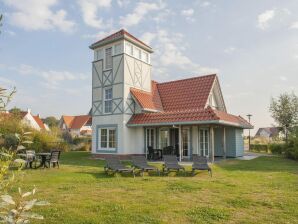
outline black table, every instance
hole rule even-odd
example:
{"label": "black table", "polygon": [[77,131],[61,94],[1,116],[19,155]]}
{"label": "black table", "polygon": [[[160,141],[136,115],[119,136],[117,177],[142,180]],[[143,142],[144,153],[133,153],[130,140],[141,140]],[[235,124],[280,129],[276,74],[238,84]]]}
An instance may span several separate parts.
{"label": "black table", "polygon": [[46,165],[47,157],[48,157],[52,154],[50,153],[42,152],[44,153],[36,153],[36,156],[39,156],[41,158],[41,162],[39,166],[37,168],[43,167],[44,168],[48,168],[47,163]]}
{"label": "black table", "polygon": [[155,152],[158,152],[160,160],[161,159],[163,158],[163,150],[161,149],[154,149]]}

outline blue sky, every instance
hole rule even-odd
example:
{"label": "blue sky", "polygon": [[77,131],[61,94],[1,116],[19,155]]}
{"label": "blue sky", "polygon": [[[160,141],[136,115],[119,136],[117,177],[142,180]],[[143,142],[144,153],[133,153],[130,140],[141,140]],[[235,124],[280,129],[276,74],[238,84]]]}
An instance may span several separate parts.
{"label": "blue sky", "polygon": [[32,109],[33,113],[40,113],[43,117],[53,115],[59,117],[63,114],[86,114],[91,106],[91,64],[93,53],[87,46],[108,34],[123,28],[150,45],[155,51],[152,57],[153,71],[153,78],[158,81],[172,80],[217,72],[220,80],[228,111],[233,114],[245,116],[248,112],[252,114],[255,127],[270,126],[273,122],[268,112],[270,98],[278,95],[284,91],[298,93],[298,1],[292,0],[275,1],[271,0],[259,0],[177,1],[87,0],[0,0],[0,13],[5,14],[0,39],[0,85],[7,88],[17,87],[18,92],[11,106]]}

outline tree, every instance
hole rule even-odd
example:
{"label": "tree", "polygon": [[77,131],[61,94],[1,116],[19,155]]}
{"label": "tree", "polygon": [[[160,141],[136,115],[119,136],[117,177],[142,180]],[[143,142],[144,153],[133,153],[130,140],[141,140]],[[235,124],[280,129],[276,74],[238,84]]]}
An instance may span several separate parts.
{"label": "tree", "polygon": [[288,142],[288,134],[290,130],[294,127],[298,125],[298,98],[294,93],[288,94],[289,93],[284,93],[277,97],[276,99],[272,98],[269,110],[271,113],[271,115],[277,124],[281,126],[284,130],[286,141],[287,144]]}
{"label": "tree", "polygon": [[19,108],[15,107],[11,109],[10,108],[9,112],[15,114],[19,114],[22,110]]}
{"label": "tree", "polygon": [[55,127],[57,127],[59,123],[59,119],[58,121],[54,116],[49,116],[51,117],[48,117],[44,119],[43,118],[43,122],[49,126],[50,128]]}

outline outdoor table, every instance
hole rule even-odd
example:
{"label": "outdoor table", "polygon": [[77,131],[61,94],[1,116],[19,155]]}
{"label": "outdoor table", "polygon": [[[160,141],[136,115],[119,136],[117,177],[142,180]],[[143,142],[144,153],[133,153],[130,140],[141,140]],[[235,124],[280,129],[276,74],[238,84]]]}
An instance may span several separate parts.
{"label": "outdoor table", "polygon": [[38,168],[40,167],[47,168],[49,167],[46,165],[46,163],[47,157],[51,155],[51,153],[48,153],[45,152],[41,153],[36,153],[36,157],[37,156],[41,157],[41,162]]}
{"label": "outdoor table", "polygon": [[154,149],[154,151],[158,152],[160,159],[164,158],[163,157],[163,150],[161,149]]}

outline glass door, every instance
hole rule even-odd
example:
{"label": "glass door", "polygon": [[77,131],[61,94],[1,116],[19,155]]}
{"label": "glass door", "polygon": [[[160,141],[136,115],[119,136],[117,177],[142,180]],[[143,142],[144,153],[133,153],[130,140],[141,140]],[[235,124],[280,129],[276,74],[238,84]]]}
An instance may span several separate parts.
{"label": "glass door", "polygon": [[183,128],[182,131],[182,154],[183,158],[189,158],[190,154],[190,129],[188,128]]}
{"label": "glass door", "polygon": [[199,155],[202,156],[208,157],[209,155],[209,129],[207,128],[203,128],[205,129],[200,129],[199,132]]}
{"label": "glass door", "polygon": [[149,129],[146,129],[146,150],[149,147],[153,147],[154,149],[155,145],[155,129],[151,128],[147,128]]}

